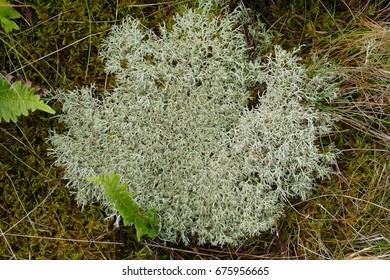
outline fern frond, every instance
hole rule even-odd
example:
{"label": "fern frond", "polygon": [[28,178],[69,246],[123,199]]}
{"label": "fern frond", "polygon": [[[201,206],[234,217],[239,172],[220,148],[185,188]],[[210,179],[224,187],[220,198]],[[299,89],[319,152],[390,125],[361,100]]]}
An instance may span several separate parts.
{"label": "fern frond", "polygon": [[18,30],[19,30],[19,26],[11,19],[16,19],[21,17],[21,16],[18,12],[13,9],[11,4],[9,4],[9,2],[4,0],[0,0],[0,23],[5,32],[8,33],[12,31],[13,29]]}
{"label": "fern frond", "polygon": [[34,89],[30,89],[27,85],[22,85],[21,81],[11,84],[8,83],[4,78],[0,76],[0,122],[3,118],[7,123],[11,120],[15,123],[20,115],[28,116],[29,111],[34,111],[38,109],[46,112],[51,114],[55,114],[54,110],[40,100],[40,96],[34,94]]}
{"label": "fern frond", "polygon": [[132,198],[131,193],[127,191],[127,184],[119,185],[120,176],[114,173],[110,176],[103,174],[97,177],[89,178],[89,181],[98,183],[104,187],[106,195],[119,213],[122,216],[125,226],[134,224],[136,229],[137,239],[139,242],[142,236],[146,235],[153,239],[156,235],[155,227],[159,224],[159,220],[156,214],[156,209],[151,208],[144,212],[142,210]]}

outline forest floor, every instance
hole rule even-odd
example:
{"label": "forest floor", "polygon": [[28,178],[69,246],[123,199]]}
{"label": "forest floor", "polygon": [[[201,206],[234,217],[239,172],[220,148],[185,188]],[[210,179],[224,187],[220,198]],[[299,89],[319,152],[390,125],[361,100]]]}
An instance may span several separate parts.
{"label": "forest floor", "polygon": [[[390,31],[390,6],[387,1],[323,0],[312,1],[296,0],[285,6],[281,1],[247,1],[242,2],[275,34],[274,45],[278,44],[290,50],[301,46],[298,53],[309,70],[318,58],[331,65],[330,69],[341,76],[338,98],[318,105],[319,110],[325,110],[339,119],[333,133],[320,141],[333,142],[340,152],[331,177],[319,183],[312,197],[304,201],[291,201],[277,226],[276,233],[264,233],[249,239],[241,247],[168,244],[156,239],[137,242],[133,227],[115,227],[112,221],[105,220],[102,206],[93,204],[82,209],[78,207],[63,178],[63,170],[54,164],[55,160],[48,152],[51,146],[45,141],[51,131],[65,129],[53,116],[38,111],[19,119],[17,123],[0,122],[0,259],[390,259]],[[13,8],[22,15],[17,21],[20,29],[7,33],[1,30],[1,39],[2,75],[11,81],[22,80],[34,87],[37,94],[43,95],[58,88],[69,89],[94,83],[100,88],[112,88],[113,78],[104,74],[104,67],[98,55],[100,44],[110,27],[128,14],[138,18],[149,28],[154,28],[163,21],[172,23],[172,15],[185,9],[185,5],[196,6],[196,1],[115,1],[111,0],[59,1],[31,0],[22,1]],[[233,9],[239,1],[224,1],[229,9]],[[61,108],[51,103],[59,113]]]}

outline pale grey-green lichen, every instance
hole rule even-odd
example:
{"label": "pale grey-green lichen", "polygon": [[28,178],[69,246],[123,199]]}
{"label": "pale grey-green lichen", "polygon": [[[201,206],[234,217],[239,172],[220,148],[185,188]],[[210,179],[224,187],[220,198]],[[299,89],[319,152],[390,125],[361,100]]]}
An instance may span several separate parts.
{"label": "pale grey-green lichen", "polygon": [[[53,133],[49,140],[58,164],[66,167],[65,176],[69,181],[68,187],[75,192],[79,205],[97,202],[104,204],[109,217],[117,216],[117,212],[104,196],[104,190],[85,179],[103,173],[117,172],[126,181],[135,201],[144,209],[155,207],[162,221],[157,234],[162,240],[218,244],[238,244],[247,238],[274,228],[277,219],[281,216],[286,199],[295,196],[306,199],[318,179],[330,173],[329,165],[334,158],[333,153],[321,153],[316,144],[319,137],[329,132],[332,122],[330,116],[315,109],[311,104],[325,94],[329,96],[335,93],[327,79],[317,75],[310,79],[293,54],[276,47],[274,56],[249,60],[245,36],[240,27],[241,9],[221,17],[213,16],[207,4],[177,16],[171,31],[162,25],[159,36],[141,26],[137,20],[128,18],[120,25],[114,26],[103,44],[102,56],[106,64],[107,72],[116,76],[116,88],[111,92],[105,92],[102,98],[97,98],[94,86],[58,93],[56,97],[63,103],[63,114],[59,117],[69,127],[63,134]],[[258,107],[249,109],[247,105],[251,90],[259,85],[263,85]],[[264,31],[264,38],[270,35]]]}

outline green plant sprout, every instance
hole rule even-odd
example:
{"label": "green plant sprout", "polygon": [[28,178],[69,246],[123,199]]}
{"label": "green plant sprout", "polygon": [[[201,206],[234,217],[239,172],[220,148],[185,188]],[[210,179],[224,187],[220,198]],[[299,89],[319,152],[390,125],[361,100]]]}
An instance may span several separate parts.
{"label": "green plant sprout", "polygon": [[120,177],[118,174],[114,173],[110,175],[104,174],[98,176],[89,178],[88,180],[99,184],[103,186],[107,197],[111,203],[112,203],[123,219],[124,225],[127,226],[135,225],[137,239],[139,242],[142,236],[146,235],[153,239],[156,235],[156,228],[159,223],[159,218],[157,217],[155,208],[151,208],[144,212],[132,198],[131,193],[127,191],[127,184],[119,185]]}
{"label": "green plant sprout", "polygon": [[19,26],[11,19],[16,19],[21,17],[21,15],[13,9],[11,4],[7,1],[3,0],[0,0],[0,19],[1,25],[5,32],[8,33],[12,31],[13,29],[18,30],[19,30]]}

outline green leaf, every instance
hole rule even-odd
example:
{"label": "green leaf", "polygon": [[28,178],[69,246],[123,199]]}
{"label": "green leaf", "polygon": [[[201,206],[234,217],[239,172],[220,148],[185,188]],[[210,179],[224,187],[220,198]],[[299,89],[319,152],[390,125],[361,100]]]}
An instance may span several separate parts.
{"label": "green leaf", "polygon": [[135,224],[137,239],[139,242],[142,236],[146,235],[153,239],[156,235],[156,231],[155,229],[160,221],[156,214],[156,209],[150,208],[144,213],[132,198],[131,193],[127,191],[127,184],[119,185],[120,177],[114,173],[110,176],[103,174],[97,177],[88,178],[89,181],[98,183],[104,187],[106,195],[119,213],[122,216],[125,226]]}
{"label": "green leaf", "polygon": [[17,122],[17,118],[21,115],[28,116],[29,111],[41,110],[51,114],[55,114],[55,111],[49,106],[44,103],[40,100],[40,96],[34,94],[34,89],[29,89],[27,85],[22,85],[21,81],[19,81],[10,85],[4,78],[0,76],[0,122],[3,118],[8,123],[11,119],[13,122]]}
{"label": "green leaf", "polygon": [[18,30],[19,30],[19,26],[13,21],[9,19],[16,19],[21,17],[21,15],[13,9],[9,2],[4,0],[0,0],[0,19],[1,25],[5,32],[8,33],[12,31],[13,29]]}

